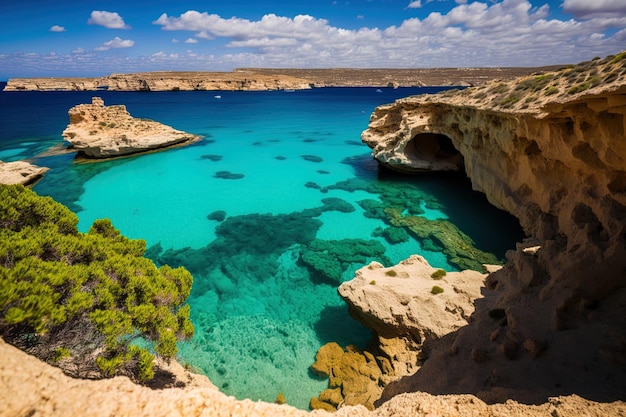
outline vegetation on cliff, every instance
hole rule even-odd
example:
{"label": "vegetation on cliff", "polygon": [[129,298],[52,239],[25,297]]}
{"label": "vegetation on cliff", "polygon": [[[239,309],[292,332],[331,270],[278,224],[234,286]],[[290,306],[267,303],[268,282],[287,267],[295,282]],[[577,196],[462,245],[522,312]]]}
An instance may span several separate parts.
{"label": "vegetation on cliff", "polygon": [[64,206],[47,197],[42,197],[20,185],[0,185],[0,337],[47,362],[57,365],[72,376],[99,378],[116,375],[126,375],[137,382],[154,377],[153,352],[169,360],[177,353],[177,341],[193,336],[194,328],[189,318],[190,308],[185,302],[191,289],[193,276],[183,268],[157,267],[148,259],[144,258],[145,242],[141,240],[130,240],[120,234],[107,219],[96,220],[87,234],[78,232],[76,215]]}

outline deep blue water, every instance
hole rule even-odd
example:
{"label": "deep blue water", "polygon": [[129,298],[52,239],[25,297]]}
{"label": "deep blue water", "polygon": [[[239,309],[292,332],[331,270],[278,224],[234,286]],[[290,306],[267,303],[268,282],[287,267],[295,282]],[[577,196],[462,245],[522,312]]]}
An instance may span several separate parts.
{"label": "deep blue water", "polygon": [[[128,237],[146,239],[149,256],[159,264],[184,265],[194,274],[194,286],[189,301],[196,330],[195,338],[180,345],[180,359],[205,372],[221,390],[236,397],[273,401],[280,391],[291,405],[307,409],[309,400],[328,384],[310,375],[309,368],[319,347],[329,341],[364,346],[370,333],[350,318],[336,290],[339,282],[350,278],[356,269],[375,259],[389,265],[418,252],[434,266],[452,270],[457,268],[439,249],[412,236],[405,242],[390,243],[380,232],[390,225],[374,213],[390,205],[429,219],[447,219],[475,241],[475,247],[502,257],[522,236],[516,220],[490,206],[481,194],[473,192],[467,179],[398,176],[380,171],[360,137],[375,106],[404,96],[439,90],[435,88],[384,89],[378,93],[375,88],[329,88],[290,92],[1,92],[0,102],[0,161],[26,159],[52,169],[34,188],[39,194],[49,195],[78,213],[80,230],[86,231],[96,218],[108,217]],[[133,116],[152,119],[205,137],[203,141],[189,146],[151,154],[95,163],[76,163],[72,155],[40,156],[43,151],[62,143],[61,133],[68,123],[67,109],[77,104],[90,102],[93,95],[101,96],[107,105],[124,104]],[[343,272],[338,275],[319,273],[302,262],[302,252],[329,244]],[[352,253],[354,241],[346,239],[358,239],[369,244],[367,253]]]}

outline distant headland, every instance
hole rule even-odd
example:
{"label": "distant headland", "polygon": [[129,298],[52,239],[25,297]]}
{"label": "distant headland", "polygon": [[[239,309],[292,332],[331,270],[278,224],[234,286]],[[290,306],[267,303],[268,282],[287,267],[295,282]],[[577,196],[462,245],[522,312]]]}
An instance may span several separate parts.
{"label": "distant headland", "polygon": [[439,68],[417,69],[352,69],[346,68],[324,69],[236,69],[231,72],[151,72],[124,74],[112,74],[108,76],[91,78],[10,78],[3,91],[190,91],[256,91],[279,90],[299,90],[317,87],[392,87],[437,86],[444,85],[467,86],[477,85],[495,79],[509,80],[532,73],[555,69],[555,67],[509,67],[507,68]]}

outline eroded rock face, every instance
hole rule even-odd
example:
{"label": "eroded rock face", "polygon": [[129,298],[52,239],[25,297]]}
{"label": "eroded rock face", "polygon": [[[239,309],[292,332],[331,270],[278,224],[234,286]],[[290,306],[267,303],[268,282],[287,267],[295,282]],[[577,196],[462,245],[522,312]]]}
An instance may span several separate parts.
{"label": "eroded rock face", "polygon": [[5,162],[0,161],[0,183],[5,184],[15,184],[30,185],[36,183],[50,169],[46,167],[40,167],[32,164],[25,161]]}
{"label": "eroded rock face", "polygon": [[241,91],[254,91],[296,89],[311,89],[309,80],[286,75],[259,74],[250,72],[149,72],[147,73],[119,74],[96,78],[15,78],[8,81],[4,91],[94,91],[106,89],[112,91],[201,91],[218,90]]}
{"label": "eroded rock face", "polygon": [[567,417],[577,417],[581,415],[617,416],[626,414],[626,405],[622,402],[599,404],[574,396],[555,398],[540,406],[526,406],[511,401],[504,404],[488,405],[472,395],[434,396],[424,393],[402,394],[373,412],[362,406],[346,406],[333,414],[320,410],[309,412],[284,405],[271,404],[247,400],[239,401],[220,392],[205,381],[189,380],[185,388],[171,388],[154,390],[134,384],[124,377],[98,381],[74,379],[63,374],[61,370],[44,363],[7,344],[0,339],[0,399],[2,403],[2,415],[12,416],[35,415],[46,417],[101,416],[136,417],[219,416],[245,416],[250,417],[273,416],[288,416],[385,417],[409,415],[417,417],[428,416],[490,415],[496,417],[522,416],[529,417],[552,415]]}
{"label": "eroded rock face", "polygon": [[84,156],[94,158],[106,158],[137,153],[189,143],[199,140],[198,136],[174,129],[171,127],[151,120],[134,118],[129,114],[124,105],[105,106],[103,99],[93,96],[91,104],[81,104],[73,107],[68,111],[70,122],[63,134],[63,138]]}
{"label": "eroded rock face", "polygon": [[506,266],[486,279],[489,296],[479,301],[471,324],[447,340],[447,347],[439,348],[412,379],[389,387],[384,395],[386,399],[399,392],[422,390],[433,392],[478,392],[490,400],[503,400],[517,391],[518,397],[537,401],[562,392],[584,392],[595,398],[620,398],[626,377],[624,349],[618,340],[626,340],[624,313],[626,273],[626,53],[579,65],[560,72],[536,75],[510,83],[498,83],[454,93],[407,98],[376,109],[362,138],[373,150],[374,157],[387,167],[406,172],[423,170],[424,165],[415,151],[422,139],[432,140],[432,135],[445,135],[463,158],[464,168],[475,189],[485,193],[490,202],[517,217],[529,239],[508,253]]}

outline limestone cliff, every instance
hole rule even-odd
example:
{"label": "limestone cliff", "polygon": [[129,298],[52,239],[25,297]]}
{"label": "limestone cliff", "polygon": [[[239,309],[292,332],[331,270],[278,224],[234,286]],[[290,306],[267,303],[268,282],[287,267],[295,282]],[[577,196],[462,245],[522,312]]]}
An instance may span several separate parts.
{"label": "limestone cliff", "polygon": [[105,158],[149,151],[192,142],[200,139],[199,137],[173,128],[151,120],[134,118],[129,114],[124,105],[105,106],[102,98],[94,97],[91,104],[81,104],[73,107],[68,111],[70,123],[63,132],[63,137],[81,155],[93,158]]}
{"label": "limestone cliff", "polygon": [[529,238],[508,254],[504,269],[489,275],[469,325],[442,339],[422,368],[413,376],[389,385],[383,394],[383,400],[402,392],[422,390],[432,393],[472,392],[489,401],[502,401],[511,398],[535,402],[557,394],[574,392],[599,400],[624,399],[626,395],[626,159],[626,52],[548,73],[537,74],[511,82],[496,82],[475,88],[441,94],[410,97],[376,109],[361,139],[373,149],[373,156],[385,167],[405,172],[419,172],[442,169],[465,170],[475,189],[485,193],[490,202],[517,217]]}
{"label": "limestone cliff", "polygon": [[212,90],[251,91],[297,89],[309,89],[311,81],[286,75],[259,74],[253,73],[204,72],[148,72],[146,73],[120,74],[113,74],[109,76],[93,78],[17,78],[9,79],[4,91],[94,91],[98,90],[123,91],[203,91]]}
{"label": "limestone cliff", "polygon": [[45,173],[49,170],[49,168],[37,166],[25,161],[5,162],[0,161],[0,184],[13,184],[32,185],[42,178]]}

